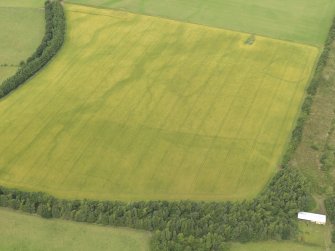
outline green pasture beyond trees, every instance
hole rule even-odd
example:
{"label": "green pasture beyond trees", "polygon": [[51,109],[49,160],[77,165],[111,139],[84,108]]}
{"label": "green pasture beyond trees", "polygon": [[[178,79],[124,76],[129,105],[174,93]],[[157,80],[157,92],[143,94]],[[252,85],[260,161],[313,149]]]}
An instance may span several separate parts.
{"label": "green pasture beyond trees", "polygon": [[243,244],[241,243],[232,243],[229,250],[232,251],[289,251],[318,251],[335,250],[335,246],[331,244],[330,239],[331,231],[331,227],[327,225],[327,226],[313,224],[302,222],[299,223],[299,232],[294,240],[288,241],[275,241],[255,242],[251,242]]}
{"label": "green pasture beyond trees", "polygon": [[0,88],[0,98],[4,97],[24,83],[35,74],[50,61],[56,53],[57,53],[64,43],[65,37],[66,24],[65,15],[62,5],[57,1],[49,1],[45,3],[45,28],[46,26],[45,34],[42,41],[40,45],[33,54],[26,60],[21,62],[18,71],[12,76],[7,79],[1,83]]}
{"label": "green pasture beyond trees", "polygon": [[149,246],[150,234],[146,232],[142,232],[128,229],[105,227],[77,223],[60,220],[48,220],[33,216],[23,214],[4,209],[0,209],[0,250],[13,251],[23,250],[26,251],[71,251],[75,250],[88,251],[145,251],[149,250]]}
{"label": "green pasture beyond trees", "polygon": [[25,0],[20,1],[16,0],[1,0],[0,3],[0,83],[8,77],[14,74],[20,62],[21,61],[25,60],[34,52],[41,42],[44,32],[44,27],[45,23],[44,18],[43,1]]}
{"label": "green pasture beyond trees", "polygon": [[335,9],[335,1],[331,0],[243,0],[143,0],[70,0],[68,2],[77,3],[128,10],[134,12],[165,17],[178,20],[202,24],[215,27],[226,28],[244,32],[260,34],[280,39],[289,40],[318,45],[322,45],[327,36],[329,28],[331,24]]}
{"label": "green pasture beyond trees", "polygon": [[297,242],[291,241],[267,241],[265,242],[253,242],[245,244],[239,243],[235,243],[230,247],[229,251],[270,251],[268,250],[275,251],[323,251],[327,250],[323,247],[312,245],[305,244]]}
{"label": "green pasture beyond trees", "polygon": [[40,10],[44,13],[42,8],[43,8],[45,0],[1,0],[0,3],[0,7],[23,8],[35,8],[42,9]]}
{"label": "green pasture beyond trees", "polygon": [[275,172],[293,125],[318,52],[314,47],[274,40],[257,36],[254,45],[246,45],[247,34],[211,28],[152,17],[131,14],[124,12],[67,5],[68,28],[66,44],[50,65],[22,88],[0,101],[1,131],[0,182],[5,185],[47,192],[61,197],[80,198],[133,200],[152,199],[183,199],[212,200],[252,198],[261,190]]}

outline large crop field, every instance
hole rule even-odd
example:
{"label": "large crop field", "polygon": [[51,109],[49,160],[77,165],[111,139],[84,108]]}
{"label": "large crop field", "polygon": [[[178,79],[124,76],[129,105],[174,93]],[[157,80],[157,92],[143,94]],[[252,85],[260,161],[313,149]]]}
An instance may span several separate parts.
{"label": "large crop field", "polygon": [[150,233],[137,231],[127,229],[96,226],[63,221],[64,220],[47,220],[7,210],[0,209],[0,250],[7,251],[72,251],[76,250],[85,251],[145,251],[149,250],[149,243]]}
{"label": "large crop field", "polygon": [[216,27],[225,28],[251,33],[261,34],[270,37],[301,42],[311,44],[322,45],[327,36],[328,32],[335,10],[335,1],[331,0],[246,0],[138,0],[69,0],[69,2],[93,5],[104,7],[129,10],[133,12],[165,17],[188,22],[203,24]]}
{"label": "large crop field", "polygon": [[159,199],[230,200],[253,198],[262,189],[275,172],[296,118],[311,73],[319,51],[313,47],[256,36],[255,44],[250,45],[244,44],[250,35],[230,31],[123,12],[70,5],[66,5],[68,27],[67,38],[64,47],[51,64],[21,88],[0,101],[0,184],[34,190],[42,190],[61,197],[128,200]]}
{"label": "large crop field", "polygon": [[4,0],[0,0],[0,32],[1,30],[0,39],[0,83],[8,77],[14,74],[21,60],[25,60],[33,53],[41,42],[44,30],[44,10],[40,8],[43,7],[43,2],[39,1],[40,3],[38,8],[37,2],[12,0],[14,1]]}

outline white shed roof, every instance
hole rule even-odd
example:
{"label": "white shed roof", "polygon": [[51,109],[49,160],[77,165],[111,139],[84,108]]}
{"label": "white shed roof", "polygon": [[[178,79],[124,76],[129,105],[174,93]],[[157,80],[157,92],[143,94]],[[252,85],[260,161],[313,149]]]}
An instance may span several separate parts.
{"label": "white shed roof", "polygon": [[305,212],[299,212],[298,215],[298,219],[306,220],[314,222],[324,223],[325,225],[326,221],[326,215],[317,214]]}

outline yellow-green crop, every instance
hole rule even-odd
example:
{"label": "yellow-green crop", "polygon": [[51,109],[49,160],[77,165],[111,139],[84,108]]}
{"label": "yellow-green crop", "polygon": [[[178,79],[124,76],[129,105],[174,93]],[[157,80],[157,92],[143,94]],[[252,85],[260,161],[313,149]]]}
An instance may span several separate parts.
{"label": "yellow-green crop", "polygon": [[98,9],[66,4],[68,26],[67,39],[62,50],[46,68],[14,93],[0,101],[0,184],[33,190],[41,190],[60,197],[124,200],[174,199],[213,200],[234,200],[254,197],[261,190],[276,171],[302,102],[307,84],[319,51],[313,47],[256,36],[253,45],[246,44],[249,35],[240,33],[118,11]]}

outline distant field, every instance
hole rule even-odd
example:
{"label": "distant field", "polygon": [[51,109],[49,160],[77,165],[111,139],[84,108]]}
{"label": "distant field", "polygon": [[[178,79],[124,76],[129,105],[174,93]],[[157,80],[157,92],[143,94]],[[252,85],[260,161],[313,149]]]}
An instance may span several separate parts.
{"label": "distant field", "polygon": [[260,242],[243,244],[237,243],[238,244],[233,244],[230,250],[231,251],[270,251],[268,250],[275,251],[326,251],[326,249],[322,247],[318,246],[310,245],[305,245],[301,243],[292,241],[267,241],[265,242]]}
{"label": "distant field", "polygon": [[44,0],[1,0],[0,3],[0,7],[9,7],[26,8],[43,8],[44,6]]}
{"label": "distant field", "polygon": [[308,224],[300,222],[299,225],[299,233],[296,241],[272,241],[258,242],[254,242],[243,244],[237,243],[233,243],[230,249],[230,251],[286,251],[326,251],[335,250],[335,246],[330,243],[327,243],[330,238],[330,226],[324,226],[312,224]]}
{"label": "distant field", "polygon": [[3,67],[0,66],[0,84],[3,80],[7,79],[10,75],[11,76],[16,72],[17,68],[18,67],[11,67],[13,66],[7,67],[9,66]]}
{"label": "distant field", "polygon": [[260,34],[276,38],[295,41],[312,44],[322,45],[327,36],[330,25],[335,12],[335,1],[331,0],[249,0],[158,0],[70,0],[67,2],[86,4],[128,10],[134,12],[158,16],[223,28],[227,28],[244,32]]}
{"label": "distant field", "polygon": [[0,250],[11,251],[72,251],[76,250],[85,251],[145,251],[149,250],[149,242],[150,234],[145,232],[118,228],[113,228],[89,225],[70,222],[59,220],[47,220],[34,216],[27,215],[7,210],[0,209]]}
{"label": "distant field", "polygon": [[305,245],[301,243],[292,241],[268,241],[264,242],[260,242],[243,244],[237,243],[238,244],[233,244],[230,250],[231,251],[270,251],[268,250],[275,251],[323,251],[327,250],[322,247],[311,245]]}
{"label": "distant field", "polygon": [[[16,71],[16,67],[3,67],[4,64],[17,66],[22,60],[25,60],[34,52],[41,42],[44,32],[44,10],[40,8],[43,7],[43,2],[39,1],[39,9],[36,1],[30,0],[19,1],[17,0],[1,0],[0,3],[0,82],[10,76]],[[31,8],[33,6],[36,8]]]}
{"label": "distant field", "polygon": [[0,102],[0,184],[34,190],[42,190],[61,197],[128,200],[159,199],[231,200],[252,198],[261,190],[276,171],[278,162],[288,139],[303,97],[305,88],[318,53],[316,48],[257,36],[254,45],[244,44],[250,35],[123,12],[67,5],[68,32],[65,46],[52,63],[24,86]]}

